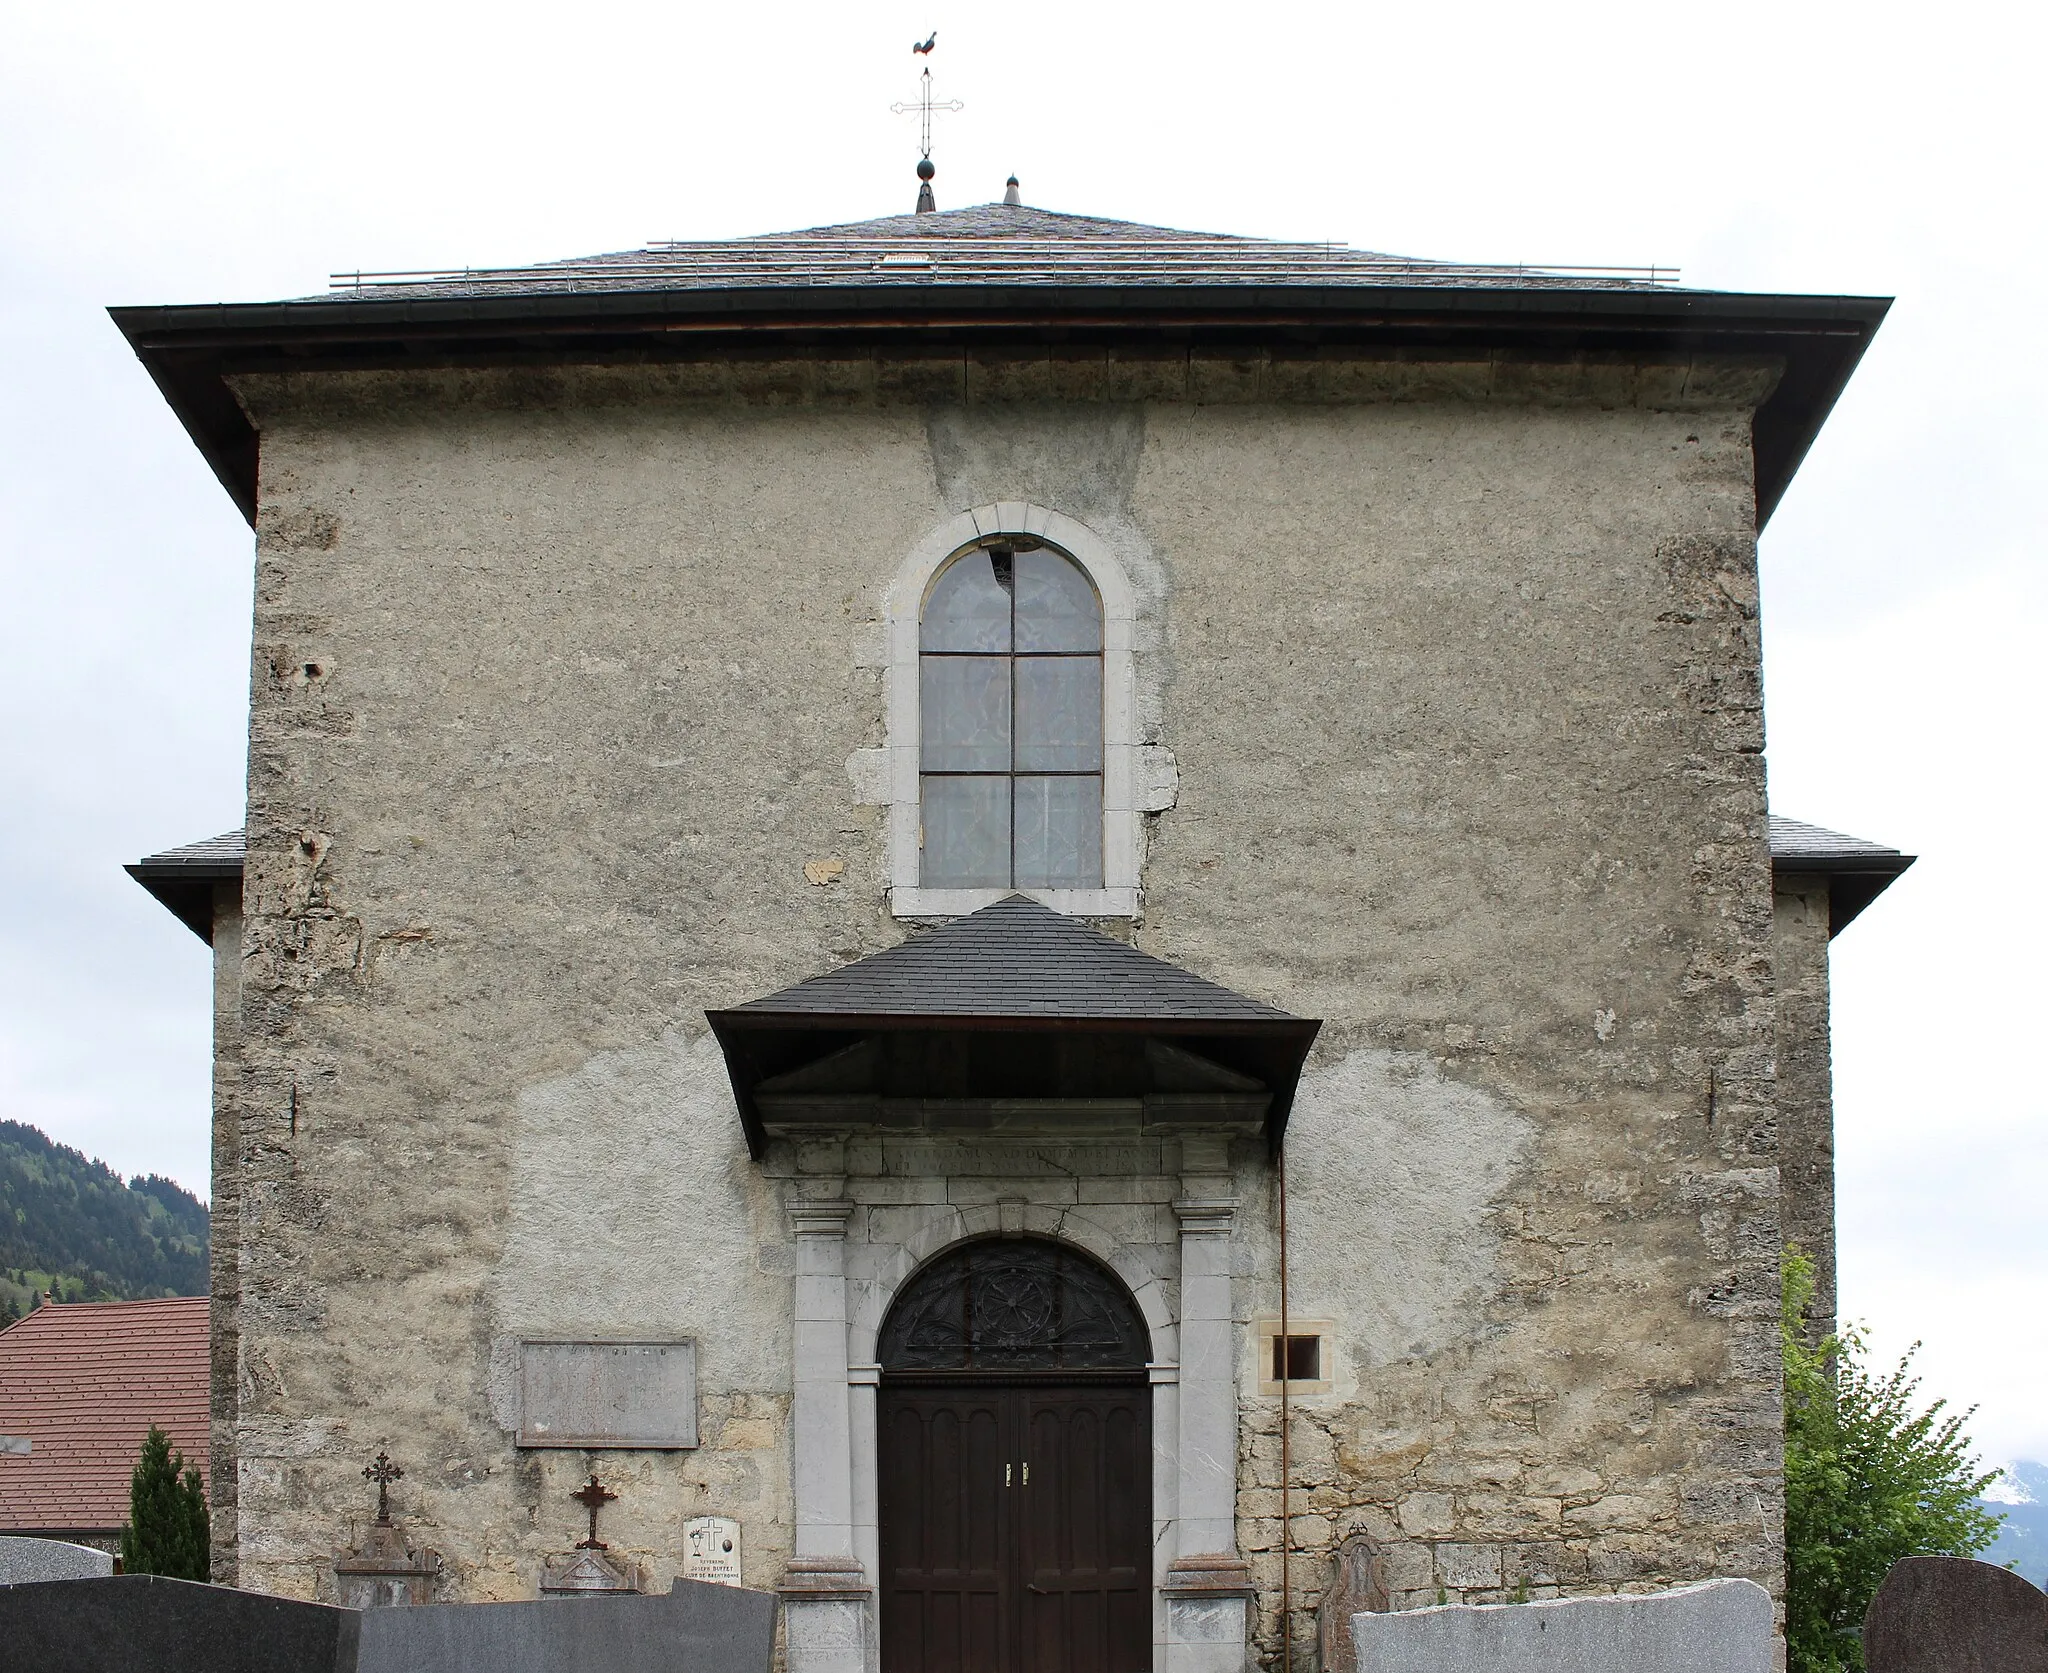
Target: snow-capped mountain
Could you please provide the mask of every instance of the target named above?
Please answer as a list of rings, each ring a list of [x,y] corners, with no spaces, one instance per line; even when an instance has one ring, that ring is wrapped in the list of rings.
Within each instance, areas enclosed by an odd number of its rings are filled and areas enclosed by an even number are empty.
[[[2048,1464],[2022,1459],[2010,1465],[1999,1480],[1988,1489],[1979,1502],[1988,1509],[2005,1517],[1995,1543],[1980,1554],[1980,1560],[2013,1567],[2024,1577],[2040,1585],[2048,1581]]]

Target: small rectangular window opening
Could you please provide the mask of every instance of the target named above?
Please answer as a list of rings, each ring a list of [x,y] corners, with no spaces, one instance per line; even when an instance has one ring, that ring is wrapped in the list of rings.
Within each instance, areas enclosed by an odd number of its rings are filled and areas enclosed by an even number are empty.
[[[1276,1335],[1272,1337],[1272,1363],[1271,1380],[1275,1382],[1317,1381],[1321,1379],[1321,1335]]]

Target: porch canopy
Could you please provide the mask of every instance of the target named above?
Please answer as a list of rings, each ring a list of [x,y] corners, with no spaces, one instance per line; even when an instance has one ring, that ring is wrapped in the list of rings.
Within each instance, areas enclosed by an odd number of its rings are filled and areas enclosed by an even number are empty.
[[[750,1149],[758,1159],[768,1139],[863,1131],[1003,1139],[1261,1133],[1277,1147],[1305,1058],[1321,1026],[1205,980],[1017,894],[897,946],[734,1009],[706,1013],[724,1053]]]

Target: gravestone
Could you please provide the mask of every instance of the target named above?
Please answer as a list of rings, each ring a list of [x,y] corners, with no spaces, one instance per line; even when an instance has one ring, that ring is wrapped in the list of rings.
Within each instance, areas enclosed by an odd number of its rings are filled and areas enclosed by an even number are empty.
[[[0,1663],[40,1673],[356,1673],[360,1615],[356,1611],[150,1575],[129,1575],[0,1587]]]
[[[1385,1612],[1390,1606],[1384,1575],[1384,1560],[1378,1546],[1364,1534],[1355,1534],[1344,1540],[1335,1556],[1333,1581],[1319,1604],[1317,1616],[1321,1673],[1357,1673],[1358,1666],[1351,1628],[1351,1616],[1363,1612]]]
[[[599,1603],[543,1601],[497,1604],[432,1604],[367,1612],[272,1597],[217,1586],[140,1575],[0,1586],[0,1667],[46,1673],[676,1673],[770,1673],[777,1601],[771,1594],[680,1580],[666,1596],[626,1596]]]
[[[0,1536],[0,1585],[107,1577],[113,1574],[113,1557],[107,1552],[63,1541],[21,1536]]]
[[[375,1612],[362,1618],[361,1656],[354,1673],[677,1673],[767,1673],[772,1662],[776,1600],[771,1594],[679,1579],[667,1596],[623,1596],[600,1602],[540,1602],[492,1604],[444,1604]]]
[[[339,1603],[357,1609],[419,1605],[429,1602],[441,1564],[437,1551],[412,1548],[391,1515],[389,1488],[406,1474],[382,1450],[373,1463],[362,1470],[363,1479],[378,1486],[377,1517],[358,1544],[337,1553],[333,1564]]]
[[[1978,1561],[1948,1557],[1913,1557],[1892,1565],[1866,1613],[1862,1632],[1867,1673],[2048,1673],[2048,1595],[2009,1570]]]
[[[1772,1673],[1776,1641],[1772,1600],[1764,1588],[1744,1579],[1721,1579],[1657,1594],[1546,1600],[1522,1604],[1441,1606],[1395,1613],[1358,1613],[1351,1619],[1359,1673]]]
[[[718,1516],[699,1516],[685,1522],[684,1576],[689,1579],[737,1587],[742,1584],[741,1524],[735,1519]]]

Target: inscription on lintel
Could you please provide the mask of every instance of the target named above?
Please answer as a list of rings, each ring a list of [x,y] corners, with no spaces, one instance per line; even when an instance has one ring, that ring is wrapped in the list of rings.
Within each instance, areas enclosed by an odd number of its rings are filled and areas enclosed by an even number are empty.
[[[662,1342],[571,1341],[522,1341],[520,1345],[520,1422],[516,1444],[528,1448],[693,1449],[698,1445],[694,1340]]]

